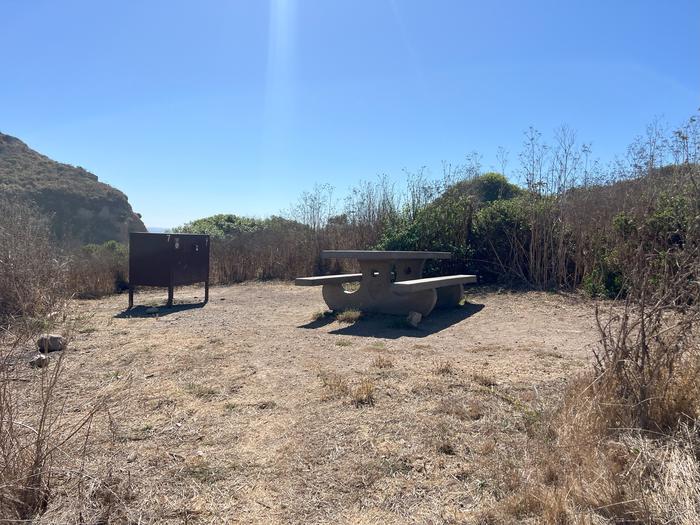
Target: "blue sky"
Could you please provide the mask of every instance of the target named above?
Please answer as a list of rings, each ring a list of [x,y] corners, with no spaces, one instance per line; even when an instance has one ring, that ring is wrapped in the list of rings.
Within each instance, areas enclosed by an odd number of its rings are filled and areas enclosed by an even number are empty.
[[[636,1],[301,0],[189,1],[0,0],[0,38],[3,48],[0,70],[0,131],[17,136],[42,153],[60,161],[82,166],[125,192],[148,226],[169,226],[218,212],[262,216],[281,211],[315,183],[331,183],[339,196],[354,183],[384,173],[400,179],[403,169],[414,170],[424,166],[438,176],[443,160],[457,165],[471,151],[481,152],[484,168],[495,167],[497,147],[509,149],[512,169],[525,131],[531,124],[546,135],[563,123],[575,128],[581,141],[592,142],[594,154],[605,161],[618,153],[657,116],[676,126],[700,108],[700,1]]]

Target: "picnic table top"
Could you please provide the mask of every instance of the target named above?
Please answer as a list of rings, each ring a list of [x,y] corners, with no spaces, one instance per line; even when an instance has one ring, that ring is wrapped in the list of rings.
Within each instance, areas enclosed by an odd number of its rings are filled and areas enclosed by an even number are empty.
[[[368,250],[322,250],[321,255],[322,259],[341,258],[351,258],[363,260],[389,260],[412,259],[450,259],[453,255],[449,252],[423,251],[390,251]]]

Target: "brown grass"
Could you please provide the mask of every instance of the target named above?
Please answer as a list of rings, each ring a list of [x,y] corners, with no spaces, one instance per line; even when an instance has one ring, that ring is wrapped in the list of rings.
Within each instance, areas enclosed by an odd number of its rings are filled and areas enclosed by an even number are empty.
[[[383,369],[393,368],[394,365],[392,360],[381,355],[376,357],[372,361],[371,366],[376,368]]]
[[[345,397],[350,393],[350,389],[346,380],[338,374],[333,372],[321,372],[319,374],[324,392],[322,398],[324,400],[339,399]]]
[[[480,385],[488,388],[496,386],[498,384],[494,377],[480,373],[475,373],[471,375],[471,379],[476,383]]]
[[[700,492],[697,487],[700,471],[694,452],[698,450],[697,436],[684,425],[677,434],[665,436],[646,436],[642,433],[626,429],[614,430],[600,413],[605,410],[606,402],[591,391],[590,382],[582,378],[571,386],[562,405],[556,408],[538,428],[529,442],[528,451],[512,466],[509,496],[492,505],[482,516],[484,520],[498,523],[537,517],[547,523],[605,523],[609,522],[640,523],[696,523],[700,517]],[[496,449],[495,463],[505,463],[511,456]]]
[[[438,375],[451,375],[455,373],[455,369],[453,364],[449,360],[444,360],[439,362],[434,365],[433,372]]]
[[[86,459],[86,447],[91,441],[91,433],[95,417],[106,407],[110,397],[115,398],[115,392],[108,388],[96,388],[77,414],[67,414],[65,410],[65,363],[69,352],[72,333],[76,331],[74,321],[67,322],[65,315],[44,319],[43,328],[60,329],[66,337],[69,349],[50,354],[48,364],[42,369],[30,369],[21,342],[27,339],[33,344],[34,332],[23,332],[20,338],[17,330],[27,330],[28,324],[7,325],[0,335],[0,521],[21,522],[32,522],[48,508],[54,495],[54,485],[62,479],[62,469],[77,468],[73,476],[81,493],[79,498],[81,502],[93,496],[84,492],[84,479],[81,465]]]
[[[358,310],[350,309],[336,313],[336,320],[341,323],[351,324],[359,321],[362,316],[362,312]]]
[[[191,382],[185,385],[185,390],[195,397],[202,399],[207,400],[211,399],[216,396],[219,392],[218,390],[209,385],[199,383]]]
[[[436,413],[453,416],[461,420],[477,420],[484,416],[485,410],[483,403],[478,399],[473,398],[465,399],[454,397],[448,397],[439,401],[435,410]]]
[[[314,312],[311,316],[311,320],[314,321],[318,321],[323,319],[327,317],[333,313],[332,311],[326,310],[321,310]]]
[[[66,284],[67,265],[65,260],[61,255],[51,235],[49,221],[33,207],[25,204],[10,202],[0,199],[0,327],[5,328],[11,321],[14,325],[23,324],[21,332],[29,334],[42,330],[42,324],[61,311],[67,295]]]
[[[67,421],[73,422],[103,383],[124,392],[110,403],[109,414],[93,419],[82,476],[54,478],[54,492],[42,520],[47,523],[90,522],[219,522],[245,515],[251,522],[338,522],[399,524],[408,521],[443,523],[605,523],[637,516],[642,522],[660,523],[676,514],[693,524],[693,492],[686,489],[695,475],[693,427],[659,438],[615,430],[594,399],[601,391],[582,392],[591,382],[564,386],[564,381],[581,368],[587,345],[597,338],[590,304],[537,293],[478,296],[489,316],[475,315],[434,334],[390,339],[353,329],[352,344],[339,350],[336,322],[309,330],[303,315],[318,306],[318,292],[275,283],[213,288],[209,306],[154,318],[114,318],[125,306],[123,297],[77,302],[78,311],[93,312],[89,330],[75,333],[61,391]],[[534,341],[543,352],[555,348],[563,357],[550,363],[531,358]],[[391,360],[390,373],[372,365],[377,357]],[[640,494],[649,495],[641,504],[621,503]],[[573,324],[586,333],[575,338],[567,331]],[[511,311],[528,311],[528,318],[515,321]],[[80,462],[60,467],[80,472]],[[447,361],[450,374],[435,373]],[[160,295],[146,291],[144,300]],[[568,390],[565,402],[557,401]]]
[[[352,404],[357,407],[366,406],[373,406],[375,401],[375,387],[373,382],[368,379],[363,379],[359,385],[352,390]]]

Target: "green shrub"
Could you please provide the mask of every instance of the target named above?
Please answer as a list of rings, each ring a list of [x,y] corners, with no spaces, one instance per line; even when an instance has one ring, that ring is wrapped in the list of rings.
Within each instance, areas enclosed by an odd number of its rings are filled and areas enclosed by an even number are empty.
[[[479,210],[476,214],[474,220],[473,234],[474,256],[476,258],[478,271],[487,283],[514,277],[512,265],[523,266],[516,261],[517,255],[513,248],[518,245],[528,248],[530,232],[527,215],[527,203],[523,197],[513,199],[493,201]],[[526,268],[521,268],[518,273],[526,272]]]
[[[426,274],[436,273],[441,270],[448,272],[484,272],[489,276],[493,274],[493,265],[483,263],[487,260],[492,260],[491,256],[484,257],[477,253],[479,242],[474,240],[475,216],[496,203],[508,202],[524,192],[515,185],[510,183],[503,175],[496,173],[488,173],[475,178],[459,182],[446,189],[442,195],[418,211],[414,220],[410,221],[406,218],[394,228],[386,231],[378,248],[392,250],[424,250],[447,251],[453,253],[453,259],[448,262],[429,264],[426,268]]]
[[[619,271],[615,271],[603,268],[605,269],[596,269],[587,274],[583,279],[581,285],[584,292],[589,296],[595,298],[608,298],[613,299],[620,296],[624,296],[623,279],[622,275]]]
[[[524,190],[514,184],[509,182],[505,176],[499,173],[489,172],[474,178],[456,183],[445,191],[445,198],[453,198],[454,194],[463,195],[470,195],[477,203],[487,203],[499,200],[509,200],[524,194]]]

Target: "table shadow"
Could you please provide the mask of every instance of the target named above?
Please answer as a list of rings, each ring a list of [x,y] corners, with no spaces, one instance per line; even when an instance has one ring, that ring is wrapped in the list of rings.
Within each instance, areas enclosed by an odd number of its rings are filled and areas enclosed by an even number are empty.
[[[190,303],[176,304],[172,306],[168,306],[164,305],[160,306],[152,306],[138,305],[130,309],[127,309],[114,315],[114,318],[136,318],[163,317],[175,313],[204,307],[207,303],[200,302],[196,303]],[[152,311],[157,308],[157,312]]]
[[[407,324],[402,316],[396,316],[376,314],[367,314],[353,324],[341,327],[329,332],[331,334],[392,339],[403,337],[410,337],[421,338],[439,332],[476,314],[484,308],[483,304],[468,303],[459,307],[447,309],[436,309],[427,317],[422,320],[418,327],[414,328]],[[335,322],[334,316],[327,316],[300,326],[298,328],[313,329],[322,327]]]

